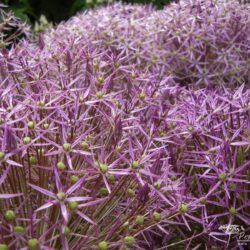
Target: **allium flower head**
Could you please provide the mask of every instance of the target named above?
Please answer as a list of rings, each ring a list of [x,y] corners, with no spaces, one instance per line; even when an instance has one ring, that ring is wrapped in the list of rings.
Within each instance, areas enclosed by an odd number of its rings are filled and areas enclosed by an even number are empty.
[[[249,5],[243,6],[234,1],[219,3],[210,0],[198,1],[175,3],[158,12],[147,6],[114,4],[79,14],[42,35],[38,44],[25,40],[7,50],[0,50],[0,215],[1,247],[12,249],[149,249],[163,249],[175,246],[193,249],[210,249],[212,245],[222,249],[235,249],[239,241],[218,228],[223,225],[240,225],[246,229],[250,223],[249,216],[250,116],[249,109],[250,99],[248,61],[249,53]]]

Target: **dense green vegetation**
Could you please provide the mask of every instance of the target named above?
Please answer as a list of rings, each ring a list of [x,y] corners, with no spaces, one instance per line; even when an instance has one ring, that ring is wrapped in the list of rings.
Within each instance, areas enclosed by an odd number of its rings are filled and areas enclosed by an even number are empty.
[[[56,23],[66,19],[73,15],[77,12],[81,10],[88,9],[100,4],[105,4],[109,2],[113,2],[116,0],[52,0],[54,1],[48,0],[3,0],[3,3],[9,6],[11,10],[15,13],[15,15],[25,20],[30,23],[37,21],[42,14],[46,16],[48,20]],[[167,4],[172,0],[124,0],[121,2],[128,3],[140,3],[149,4],[151,3],[158,8],[162,8],[162,7]]]

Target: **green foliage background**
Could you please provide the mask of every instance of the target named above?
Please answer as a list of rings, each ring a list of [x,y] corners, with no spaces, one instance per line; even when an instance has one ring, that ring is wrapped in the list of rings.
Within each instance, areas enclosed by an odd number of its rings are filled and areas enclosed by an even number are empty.
[[[68,18],[73,15],[77,12],[85,9],[92,8],[96,5],[103,1],[105,5],[105,0],[92,0],[94,3],[88,3],[88,0],[1,0],[4,4],[9,6],[9,7],[15,14],[17,16],[25,20],[31,24],[38,20],[41,14],[44,14],[48,20],[54,22],[52,23],[57,23]],[[168,3],[174,0],[122,0],[122,2],[127,3],[131,3],[152,4],[156,6],[157,8],[161,8]]]

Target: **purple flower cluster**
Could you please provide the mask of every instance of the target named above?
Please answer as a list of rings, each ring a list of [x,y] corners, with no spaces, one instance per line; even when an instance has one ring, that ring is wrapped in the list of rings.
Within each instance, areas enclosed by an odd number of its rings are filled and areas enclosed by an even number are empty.
[[[250,5],[242,5],[235,1],[223,1],[219,3],[212,0],[185,1],[168,6],[163,11],[155,11],[151,8],[139,6],[122,6],[118,4],[81,14],[72,18],[68,22],[60,24],[56,29],[46,35],[46,43],[48,48],[61,50],[62,45],[74,46],[86,44],[90,45],[100,53],[108,49],[118,52],[123,52],[124,57],[123,64],[135,65],[136,69],[156,74],[159,80],[170,74],[177,83],[184,85],[201,86],[226,84],[230,87],[244,83],[250,85],[250,53],[249,49],[250,43]]]
[[[79,250],[96,249],[102,250],[113,249],[197,249],[243,249],[238,234],[232,235],[222,229],[228,226],[239,225],[244,234],[249,235],[250,215],[250,103],[249,74],[250,33],[249,26],[250,14],[239,4],[233,1],[221,4],[207,0],[174,4],[161,11],[155,11],[149,7],[117,4],[79,15],[40,36],[37,45],[26,40],[8,50],[2,49],[0,53],[0,249]]]
[[[29,37],[30,33],[30,30],[28,26],[19,19],[15,17],[13,13],[11,12],[6,12],[5,8],[6,6],[1,3],[0,4],[0,48],[3,48],[7,46],[12,44],[19,37],[23,35],[27,37]]]

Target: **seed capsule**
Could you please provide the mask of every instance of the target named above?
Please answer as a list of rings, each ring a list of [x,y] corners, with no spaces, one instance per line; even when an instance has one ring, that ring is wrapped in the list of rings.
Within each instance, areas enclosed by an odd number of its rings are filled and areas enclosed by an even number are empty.
[[[222,173],[218,175],[219,180],[221,181],[225,181],[227,179],[227,175],[224,173]]]
[[[74,201],[70,201],[68,204],[70,210],[76,210],[78,206],[78,202]]]
[[[144,100],[145,100],[146,95],[144,94],[146,93],[142,92],[139,94],[139,99],[143,101]]]
[[[218,247],[213,245],[211,246],[211,250],[218,250]]]
[[[9,112],[12,111],[13,107],[10,106],[5,109]]]
[[[128,191],[128,195],[131,197],[135,196],[135,191],[133,189],[129,188]]]
[[[203,197],[200,201],[201,204],[206,205],[207,203],[207,199]]]
[[[43,128],[46,130],[49,128],[49,124],[48,123],[44,123],[46,124],[43,124]]]
[[[30,249],[36,249],[37,248],[39,243],[38,239],[34,238],[32,240],[31,238],[28,242],[28,245]]]
[[[160,189],[161,185],[161,183],[159,182],[154,182],[154,186],[158,191]]]
[[[65,193],[63,192],[58,192],[57,194],[57,198],[62,201],[65,197]]]
[[[35,156],[31,156],[29,159],[30,164],[33,165],[37,164],[38,162],[37,158]]]
[[[25,228],[21,226],[17,226],[14,228],[14,232],[19,235],[21,235],[25,233]]]
[[[45,106],[45,102],[43,101],[38,101],[37,104],[39,107],[44,107]]]
[[[61,161],[57,163],[57,168],[61,171],[65,170],[66,168],[65,164]]]
[[[96,94],[96,96],[99,100],[100,99],[105,95],[100,91],[99,90]]]
[[[33,121],[29,121],[28,124],[28,128],[30,129],[34,129],[35,127],[35,123]]]
[[[8,246],[5,244],[0,244],[0,250],[8,250]]]
[[[69,227],[65,226],[63,232],[64,235],[67,236],[70,234],[70,230]]]
[[[79,177],[75,175],[72,175],[70,178],[70,179],[73,184],[77,182],[79,179]]]
[[[136,218],[135,223],[138,225],[143,225],[144,223],[144,217],[140,215],[139,214]]]
[[[157,212],[154,212],[153,215],[153,219],[158,222],[161,220],[161,214]]]
[[[70,152],[71,148],[71,144],[69,143],[64,143],[63,146],[64,151],[69,152]]]
[[[114,175],[110,175],[109,174],[108,179],[111,183],[114,183],[116,179]]]
[[[235,183],[230,183],[229,187],[230,189],[230,190],[234,191],[237,187]]]
[[[99,76],[97,79],[97,85],[101,85],[99,86],[103,85],[104,81],[104,80],[103,76]]]
[[[108,245],[106,241],[103,241],[99,243],[98,246],[99,250],[108,250]]]
[[[132,72],[131,75],[132,79],[135,79],[136,77],[136,76],[135,72]]]
[[[188,205],[184,203],[180,205],[179,210],[181,213],[186,213],[188,210]]]
[[[127,246],[132,247],[133,246],[135,242],[135,238],[131,236],[127,236],[124,238],[124,242]]]
[[[237,212],[236,208],[232,207],[229,209],[229,213],[233,216],[234,216],[238,213]]]
[[[44,155],[45,151],[44,149],[38,149],[38,153],[40,156]]]
[[[89,148],[89,144],[87,142],[83,141],[81,144],[81,146],[84,150],[88,150]]]
[[[100,164],[100,170],[103,174],[107,173],[108,169],[108,165],[104,164]]]
[[[108,188],[104,188],[104,187],[100,189],[100,194],[101,196],[105,196],[109,194],[108,190],[106,189]]]
[[[79,103],[83,103],[84,102],[84,98],[85,97],[81,96],[79,98]]]
[[[29,137],[24,137],[23,142],[25,145],[29,144],[31,142],[31,138]]]
[[[132,170],[133,169],[137,169],[139,166],[139,162],[137,161],[133,161],[131,165]]]
[[[6,210],[5,216],[6,220],[10,221],[14,220],[16,216],[15,217],[15,212],[12,210],[8,210],[7,212]]]
[[[169,178],[173,181],[176,181],[178,179],[176,175],[173,175]]]
[[[5,153],[1,151],[0,152],[0,161],[4,160],[5,156]]]

